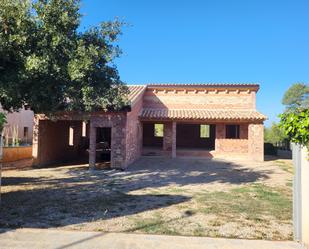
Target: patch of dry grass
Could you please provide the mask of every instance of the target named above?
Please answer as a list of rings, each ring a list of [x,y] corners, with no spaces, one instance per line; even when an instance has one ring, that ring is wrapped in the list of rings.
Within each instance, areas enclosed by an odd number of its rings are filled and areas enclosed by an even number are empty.
[[[132,166],[133,170],[125,172],[105,171],[90,172],[84,167],[77,166],[30,170],[6,171],[3,176],[3,204],[0,211],[0,227],[37,227],[88,230],[110,232],[125,232],[179,235],[261,239],[286,240],[292,238],[292,193],[291,184],[292,176],[291,165],[289,161],[271,161],[260,164],[252,164],[244,162],[238,164],[225,162],[198,160],[175,160],[150,159],[141,161],[139,165]]]

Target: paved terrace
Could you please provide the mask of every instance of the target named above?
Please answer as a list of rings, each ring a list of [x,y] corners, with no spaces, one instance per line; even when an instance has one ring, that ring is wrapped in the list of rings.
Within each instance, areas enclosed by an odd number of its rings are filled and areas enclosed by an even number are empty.
[[[276,249],[300,249],[304,247],[295,242],[280,242],[256,240],[221,239],[208,238],[202,237],[169,236],[115,233],[88,232],[72,231],[51,230],[43,229],[19,229],[17,230],[0,230],[0,244],[2,249],[24,249],[29,248],[34,249],[38,249],[42,248],[47,249],[93,249],[97,248],[120,249],[203,249]]]

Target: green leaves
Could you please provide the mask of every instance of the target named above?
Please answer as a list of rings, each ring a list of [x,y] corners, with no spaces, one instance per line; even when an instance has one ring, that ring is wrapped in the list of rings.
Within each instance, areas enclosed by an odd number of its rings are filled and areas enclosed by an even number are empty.
[[[293,112],[286,112],[280,115],[280,127],[282,127],[285,132],[285,134],[289,137],[292,142],[305,146],[307,146],[309,152],[309,109],[297,109]]]
[[[92,27],[83,32],[78,32],[81,15],[79,11],[80,0],[39,0],[35,1],[13,0],[0,0],[0,102],[5,110],[16,110],[26,104],[37,113],[50,113],[65,110],[92,111],[106,109],[118,110],[127,104],[126,97],[127,90],[124,84],[120,79],[117,69],[112,61],[122,53],[115,43],[121,32],[122,22],[117,21],[111,22],[103,22],[96,27]]]

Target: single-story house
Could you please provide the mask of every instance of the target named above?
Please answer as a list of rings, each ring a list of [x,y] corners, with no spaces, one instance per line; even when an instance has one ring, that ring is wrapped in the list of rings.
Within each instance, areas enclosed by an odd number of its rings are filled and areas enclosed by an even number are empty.
[[[44,115],[35,115],[35,123],[33,141],[33,150],[34,164],[43,165],[60,162],[89,161],[89,166],[94,167],[102,163],[107,163],[110,167],[124,169],[142,155],[159,155],[175,157],[187,156],[192,157],[242,157],[262,162],[264,157],[263,148],[263,122],[267,118],[256,110],[256,94],[259,89],[259,84],[149,84],[129,86],[129,99],[132,107],[127,111],[113,112],[77,113],[63,113],[57,117],[57,121],[51,120]]]

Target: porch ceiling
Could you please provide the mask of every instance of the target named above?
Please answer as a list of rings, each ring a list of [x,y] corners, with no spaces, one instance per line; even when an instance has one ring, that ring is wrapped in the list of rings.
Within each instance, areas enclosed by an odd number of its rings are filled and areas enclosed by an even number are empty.
[[[263,121],[267,119],[267,117],[255,110],[245,110],[211,109],[193,109],[195,110],[189,109],[156,109],[144,108],[139,116],[143,120],[153,120],[155,119],[164,120],[221,120],[250,121],[248,120],[259,121]]]

